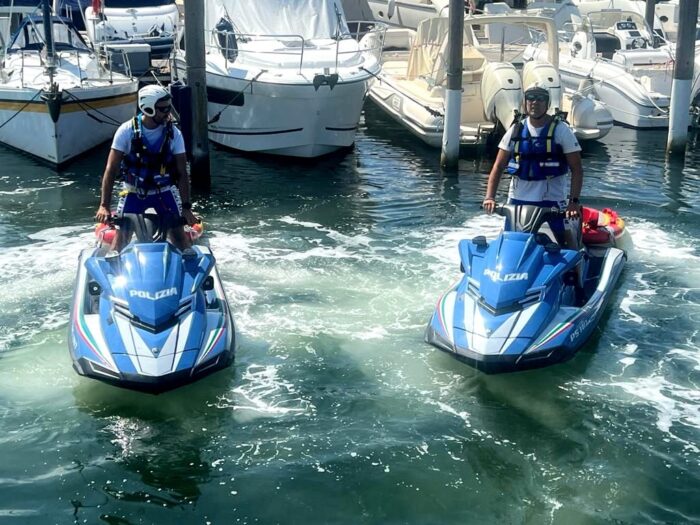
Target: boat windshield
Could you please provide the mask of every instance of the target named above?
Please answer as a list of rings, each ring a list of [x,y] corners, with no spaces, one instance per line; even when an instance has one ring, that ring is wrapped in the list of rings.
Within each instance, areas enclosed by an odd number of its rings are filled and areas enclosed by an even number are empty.
[[[615,27],[618,22],[630,22],[636,25],[635,29],[642,29],[646,27],[645,19],[640,14],[628,11],[614,10],[603,10],[589,13],[588,18],[593,32],[605,32]]]
[[[105,0],[105,8],[120,8],[118,9],[132,8],[155,7],[173,4],[175,0]]]
[[[39,50],[43,49],[45,42],[45,33],[43,20],[37,21],[30,21],[19,28],[12,43],[9,48],[9,52],[24,50]],[[90,51],[89,47],[86,44],[75,28],[66,24],[60,20],[53,20],[53,29],[54,49],[57,51],[67,50]]]

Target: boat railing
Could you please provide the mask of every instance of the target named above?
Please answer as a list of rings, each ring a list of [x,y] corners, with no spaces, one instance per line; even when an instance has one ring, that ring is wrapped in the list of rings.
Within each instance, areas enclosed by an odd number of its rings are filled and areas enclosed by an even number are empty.
[[[104,68],[109,75],[110,83],[114,83],[114,71],[117,70],[120,74],[125,76],[129,79],[133,79],[132,69],[130,61],[129,53],[122,50],[118,50],[112,49],[108,51],[105,46],[100,46],[99,58],[98,62],[101,68]]]
[[[109,80],[110,84],[115,82],[112,65],[113,53],[106,56],[96,56],[93,52],[80,49],[64,49],[54,54],[54,68],[67,68],[66,61],[70,68],[81,83],[92,81],[102,81]],[[20,58],[20,86],[25,88],[25,73],[29,70],[45,70],[49,65],[41,52],[31,49],[19,49],[11,53]],[[129,79],[133,78],[131,74],[128,54],[122,53],[123,57],[118,66],[123,67],[124,71],[123,75]],[[88,63],[96,59],[97,77],[91,77],[86,74]],[[69,61],[70,57],[75,59]],[[33,79],[37,75],[32,75]]]
[[[211,38],[205,46],[208,53],[221,53],[227,61],[234,62],[241,56],[253,56],[262,57],[268,55],[294,57],[293,64],[300,73],[305,68],[305,61],[311,51],[322,49],[329,49],[331,44],[320,43],[321,38],[316,40],[306,39],[301,35],[295,34],[250,34],[227,30],[217,30],[206,31]],[[335,53],[335,67],[336,73],[342,57],[360,54],[370,54],[379,62],[381,55],[381,51],[387,26],[383,23],[372,21],[353,21],[347,23],[350,30],[328,40],[332,40]],[[350,49],[343,49],[343,43],[354,39],[359,45]],[[275,60],[281,67],[286,65]],[[287,67],[293,66],[291,60]],[[259,45],[250,45],[252,42]]]

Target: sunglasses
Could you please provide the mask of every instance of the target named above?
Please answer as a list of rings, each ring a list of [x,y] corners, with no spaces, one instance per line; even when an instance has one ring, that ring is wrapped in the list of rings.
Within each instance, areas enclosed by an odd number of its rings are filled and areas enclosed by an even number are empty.
[[[166,105],[168,106],[155,106],[155,109],[160,112],[163,113],[169,113],[171,110],[171,105]]]
[[[547,100],[549,98],[543,95],[530,94],[525,96],[525,99],[532,102],[537,101],[543,102]]]

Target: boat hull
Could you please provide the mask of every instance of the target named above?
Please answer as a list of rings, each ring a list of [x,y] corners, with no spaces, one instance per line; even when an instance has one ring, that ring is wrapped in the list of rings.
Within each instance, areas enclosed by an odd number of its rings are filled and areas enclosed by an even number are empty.
[[[283,84],[261,81],[256,81],[253,89],[244,89],[250,82],[246,80],[211,74],[206,74],[209,88],[208,112],[210,118],[217,114],[220,118],[209,126],[209,138],[215,143],[241,151],[309,158],[324,155],[353,144],[367,90],[367,79],[350,82],[339,82],[332,88],[328,85],[322,85],[317,88],[312,84]],[[242,93],[243,105],[228,104],[238,93]]]
[[[661,97],[655,104],[647,97],[634,97],[635,91],[639,91],[638,87],[633,85],[626,87],[626,82],[621,81],[619,71],[616,78],[611,76],[611,80],[596,76],[591,77],[565,64],[560,64],[560,71],[563,85],[568,89],[581,92],[581,85],[592,82],[595,98],[600,101],[611,114],[615,123],[634,128],[662,129],[668,127],[669,123],[668,111],[670,103],[670,97]],[[589,93],[583,92],[584,95]]]
[[[75,88],[63,91],[59,116],[55,121],[46,102],[41,99],[41,94],[38,90],[29,88],[0,88],[0,143],[25,152],[51,164],[60,165],[111,139],[118,125],[132,117],[136,110],[137,81],[111,86],[87,89]]]

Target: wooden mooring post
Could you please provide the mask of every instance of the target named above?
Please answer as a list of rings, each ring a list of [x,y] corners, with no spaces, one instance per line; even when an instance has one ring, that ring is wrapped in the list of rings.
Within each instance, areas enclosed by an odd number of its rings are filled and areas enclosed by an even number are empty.
[[[445,111],[441,157],[441,166],[446,169],[453,169],[457,167],[459,155],[461,110],[462,86],[462,67],[464,19],[465,13],[463,0],[450,0],[449,7],[449,25],[447,75],[447,89],[445,93]]]
[[[698,10],[698,0],[680,0],[679,11],[682,15],[679,22],[674,72],[671,94],[669,129],[667,144],[667,154],[678,155],[684,155],[688,138],[688,127],[690,123],[689,111],[691,98],[692,82],[694,65],[695,39]]]
[[[187,27],[185,33],[185,40],[187,75],[187,84],[191,88],[192,100],[192,158],[190,166],[192,187],[198,189],[208,189],[211,183],[208,129],[207,95],[205,57],[204,2],[207,0],[187,0],[184,4],[184,14]]]

